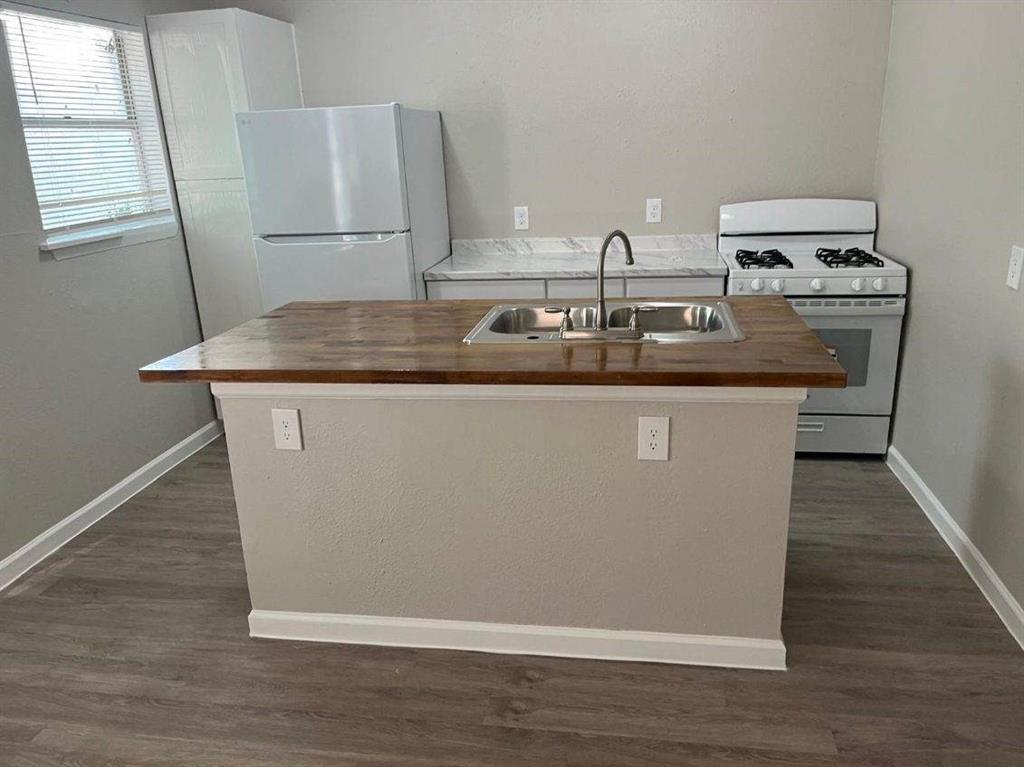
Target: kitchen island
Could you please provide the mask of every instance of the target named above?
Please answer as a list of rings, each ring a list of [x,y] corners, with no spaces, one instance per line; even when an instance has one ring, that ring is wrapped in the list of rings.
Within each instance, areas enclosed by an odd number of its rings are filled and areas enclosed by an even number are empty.
[[[141,380],[212,382],[223,412],[252,606],[250,629],[253,636],[782,669],[786,663],[780,625],[797,408],[809,387],[842,387],[846,374],[782,298],[728,298],[745,339],[735,343],[676,344],[602,343],[531,345],[465,345],[461,340],[491,307],[492,301],[295,303],[142,369]],[[646,438],[638,429],[639,416],[669,417],[668,461],[638,460]],[[271,409],[299,410],[302,450],[275,450]]]

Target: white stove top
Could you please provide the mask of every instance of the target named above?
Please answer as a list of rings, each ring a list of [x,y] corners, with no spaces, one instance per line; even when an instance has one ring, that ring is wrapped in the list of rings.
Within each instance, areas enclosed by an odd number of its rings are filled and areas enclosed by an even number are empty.
[[[830,267],[818,259],[813,252],[787,250],[778,248],[792,263],[792,268],[742,268],[736,258],[735,250],[722,252],[721,256],[729,268],[727,293],[734,294],[837,295],[904,295],[906,291],[906,267],[868,248],[864,250],[882,262],[882,266]]]
[[[774,293],[793,296],[903,296],[906,292],[906,268],[873,250],[876,222],[875,204],[869,201],[817,199],[795,199],[746,202],[720,206],[719,248],[721,256],[729,268],[727,290],[729,294],[759,294]],[[878,266],[872,263],[860,266],[831,266],[815,257],[819,247],[841,252],[860,250],[882,263]],[[738,249],[761,253],[775,249],[792,263],[792,268],[741,267],[736,255]]]

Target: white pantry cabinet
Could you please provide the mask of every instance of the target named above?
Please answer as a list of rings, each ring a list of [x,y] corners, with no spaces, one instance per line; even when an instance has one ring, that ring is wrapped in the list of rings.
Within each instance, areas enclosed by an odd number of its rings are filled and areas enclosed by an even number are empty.
[[[212,337],[261,313],[260,293],[235,122],[235,112],[300,107],[302,103],[292,25],[235,8],[154,15],[146,18],[159,100],[197,298],[204,338]]]

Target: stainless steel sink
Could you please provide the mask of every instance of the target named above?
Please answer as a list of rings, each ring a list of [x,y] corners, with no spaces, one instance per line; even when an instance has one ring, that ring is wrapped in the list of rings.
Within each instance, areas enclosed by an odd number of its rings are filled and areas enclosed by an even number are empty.
[[[563,311],[546,304],[495,305],[463,340],[466,344],[483,343],[668,343],[735,342],[744,338],[729,305],[725,301],[649,302],[608,301],[608,334],[583,338],[562,336]],[[597,314],[595,306],[573,306],[568,308],[572,326],[578,331],[594,328]],[[624,335],[634,314],[639,325],[639,333],[634,336]]]
[[[540,333],[558,333],[562,317],[561,313],[545,312],[546,305],[538,306],[498,306],[493,308],[484,319],[490,319],[488,327],[492,333],[504,335],[528,335]],[[592,306],[570,307],[570,317],[577,327],[594,325],[597,310]]]

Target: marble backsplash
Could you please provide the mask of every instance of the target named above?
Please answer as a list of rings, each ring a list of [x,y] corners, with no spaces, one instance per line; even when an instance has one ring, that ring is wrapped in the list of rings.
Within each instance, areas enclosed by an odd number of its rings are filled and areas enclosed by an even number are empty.
[[[452,240],[452,254],[454,259],[464,256],[489,256],[502,255],[511,257],[544,254],[581,254],[598,252],[603,242],[603,236],[580,236],[576,237],[535,237],[492,239]],[[633,250],[639,252],[717,249],[717,234],[678,234],[673,235],[638,235],[629,237]],[[616,239],[611,246],[612,251],[622,251],[621,241]]]

